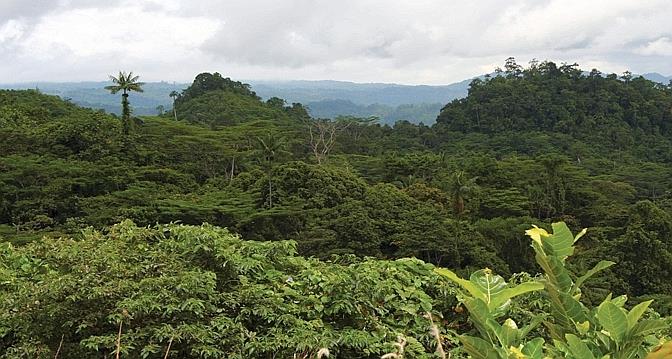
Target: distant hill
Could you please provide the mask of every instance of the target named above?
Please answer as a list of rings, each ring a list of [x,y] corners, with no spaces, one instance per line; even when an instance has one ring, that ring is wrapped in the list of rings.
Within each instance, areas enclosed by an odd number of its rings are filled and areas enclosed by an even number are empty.
[[[442,105],[456,98],[466,96],[470,80],[443,86],[417,86],[376,83],[359,83],[325,80],[327,81],[245,81],[251,85],[253,91],[264,100],[274,97],[285,99],[289,105],[294,102],[305,104],[310,110],[312,116],[322,118],[332,118],[343,115],[363,117],[377,116],[382,122],[392,124],[399,120],[429,124],[434,122]],[[109,82],[96,82],[50,83],[45,82],[10,84],[0,84],[0,88],[19,89],[38,89],[45,94],[56,95],[84,107],[104,110],[111,113],[120,113],[119,96],[110,94],[104,88]],[[157,106],[163,106],[165,110],[172,108],[172,101],[168,96],[171,91],[181,91],[190,85],[183,83],[151,82],[145,84],[143,93],[132,93],[130,101],[136,115],[153,115],[158,113]]]
[[[454,99],[466,97],[471,79],[452,84],[439,86],[417,85],[406,85],[379,83],[359,83],[327,80],[317,81],[265,81],[261,80],[243,81],[250,84],[253,91],[264,100],[274,97],[285,99],[289,103],[303,103],[314,118],[333,118],[338,116],[379,117],[382,123],[393,124],[397,121],[404,120],[415,123],[433,124],[443,104],[448,103]],[[37,89],[46,94],[56,95],[81,106],[104,110],[111,113],[120,113],[119,96],[110,94],[103,88],[110,83],[102,81],[96,82],[50,83],[45,82],[12,84],[0,84],[0,88],[21,89]],[[131,104],[136,115],[156,115],[158,106],[163,106],[165,110],[172,108],[172,100],[168,96],[171,91],[181,91],[190,85],[185,83],[151,82],[144,86],[145,92],[131,94]],[[672,80],[672,76],[665,76],[658,73],[647,73],[642,75],[646,79],[665,84]]]
[[[249,81],[258,95],[264,98],[274,96],[286,99],[289,102],[299,102],[306,103],[337,99],[350,101],[360,105],[380,104],[394,107],[404,104],[437,103],[446,103],[453,99],[466,96],[468,87],[471,79],[452,84],[440,86],[387,84],[383,83],[359,83],[336,81]]]
[[[440,103],[433,103],[403,104],[395,107],[381,104],[360,105],[349,100],[338,99],[334,100],[325,100],[305,103],[310,115],[316,118],[334,118],[340,116],[352,116],[365,118],[374,116],[379,118],[381,123],[393,125],[396,121],[408,121],[412,123],[423,123],[427,125],[435,123],[438,114],[443,105]]]
[[[641,76],[649,80],[667,85],[672,79],[672,76],[665,76],[658,73],[646,73]]]
[[[106,81],[99,82],[79,82],[57,83],[44,82],[11,84],[0,84],[0,88],[17,89],[38,89],[40,92],[51,95],[55,95],[81,106],[97,109],[102,109],[110,113],[115,113],[119,114],[121,109],[119,95],[113,95],[103,88],[110,83]],[[183,84],[163,82],[150,82],[143,85],[144,93],[132,93],[130,97],[131,105],[135,114],[140,115],[153,115],[157,114],[157,107],[162,106],[166,109],[172,108],[172,101],[169,95],[172,90],[180,91],[189,85]]]
[[[286,99],[289,103],[298,102],[305,104],[313,117],[326,118],[332,118],[342,115],[362,117],[378,116],[382,123],[393,124],[397,121],[404,120],[414,123],[421,123],[430,124],[434,123],[442,105],[454,99],[466,96],[471,79],[449,85],[439,86],[417,85],[406,85],[379,83],[358,83],[338,81],[251,81],[253,89],[263,98],[274,96]]]

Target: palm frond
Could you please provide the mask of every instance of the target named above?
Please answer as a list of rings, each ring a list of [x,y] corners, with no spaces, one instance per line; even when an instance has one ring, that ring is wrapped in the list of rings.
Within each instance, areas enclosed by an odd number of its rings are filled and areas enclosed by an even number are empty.
[[[134,76],[132,71],[127,73],[123,71],[120,71],[118,77],[110,75],[109,78],[116,85],[106,86],[105,89],[110,91],[112,94],[116,94],[117,92],[122,91],[126,92],[128,91],[143,92],[145,91],[141,88],[146,84],[142,82],[138,82],[139,76]]]

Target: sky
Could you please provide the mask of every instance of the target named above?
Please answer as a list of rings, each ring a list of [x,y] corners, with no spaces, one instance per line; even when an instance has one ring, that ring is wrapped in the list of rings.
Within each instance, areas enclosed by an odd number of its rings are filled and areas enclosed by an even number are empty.
[[[333,80],[414,84],[448,84],[491,72],[511,55],[523,66],[533,59],[577,63],[585,70],[596,68],[606,73],[621,73],[627,69],[635,73],[657,72],[667,76],[672,73],[672,0],[279,0],[0,0],[0,83],[48,81],[101,81],[120,70],[133,71],[145,81],[191,82],[198,73],[215,71],[237,80]]]

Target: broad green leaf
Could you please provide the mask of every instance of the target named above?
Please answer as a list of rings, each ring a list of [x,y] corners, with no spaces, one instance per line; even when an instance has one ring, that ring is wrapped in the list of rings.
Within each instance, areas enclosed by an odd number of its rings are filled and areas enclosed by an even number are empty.
[[[563,357],[567,357],[571,355],[571,351],[567,343],[565,343],[566,339],[567,338],[563,337],[562,340],[557,339],[553,339],[553,346],[564,354]]]
[[[553,233],[550,237],[542,237],[541,239],[545,253],[550,256],[554,256],[564,262],[565,258],[573,254],[574,249],[573,245],[574,241],[574,237],[569,229],[564,222],[552,223]]]
[[[516,287],[504,289],[498,293],[494,296],[489,304],[489,309],[494,310],[500,307],[505,304],[505,302],[514,297],[523,294],[534,291],[542,290],[544,288],[544,284],[540,282],[527,282],[517,285]]]
[[[669,329],[669,327],[664,321],[660,320],[642,320],[635,325],[628,333],[631,338],[637,338],[635,337],[645,336],[656,333],[662,330]]]
[[[628,323],[627,318],[622,309],[610,301],[604,301],[598,308],[597,313],[597,317],[604,330],[608,332],[613,340],[618,344],[622,343],[625,334],[627,330]]]
[[[590,350],[587,345],[576,336],[572,334],[566,334],[566,339],[570,350],[573,356],[577,359],[595,359],[594,355]]]
[[[500,276],[495,274],[489,269],[475,271],[470,277],[470,282],[476,286],[484,295],[486,304],[490,307],[490,304],[494,298],[506,288],[507,284],[505,280]]]
[[[463,335],[457,337],[463,345],[464,349],[472,358],[477,359],[498,359],[497,353],[491,344],[484,340],[480,338],[470,336]]]
[[[507,348],[511,346],[516,347],[518,343],[519,337],[519,331],[516,324],[513,320],[509,318],[505,322],[499,329],[497,335],[498,338],[502,347]]]
[[[561,260],[553,256],[547,256],[542,248],[535,243],[532,244],[536,252],[535,259],[544,271],[548,282],[560,292],[569,292],[572,287],[572,281],[567,270],[565,268]]]
[[[486,299],[484,295],[480,289],[475,285],[469,281],[459,277],[459,276],[450,270],[445,268],[437,268],[433,270],[440,275],[443,276],[456,283],[466,290],[475,298],[481,299],[481,300],[485,301]]]
[[[534,338],[525,344],[522,349],[522,353],[533,359],[541,359],[543,356],[543,352],[544,338]]]
[[[483,301],[479,299],[469,299],[464,301],[465,306],[469,312],[470,318],[483,337],[489,339],[489,341],[494,343],[496,338],[499,342],[500,325],[496,322]]]
[[[551,304],[551,308],[553,316],[558,324],[559,324],[563,327],[564,331],[573,331],[575,322],[583,322],[587,320],[582,304],[567,293],[559,292],[553,287],[547,288],[547,290]]]
[[[610,300],[613,304],[620,308],[623,308],[628,299],[627,295],[621,295],[617,297]]]
[[[593,268],[589,270],[583,275],[577,279],[574,285],[574,290],[579,289],[584,282],[591,277],[597,273],[605,269],[610,267],[615,264],[615,262],[609,261],[605,261],[603,260],[596,264]]]
[[[653,301],[652,299],[648,301],[642,302],[638,304],[629,311],[627,315],[628,325],[628,329],[632,329]]]

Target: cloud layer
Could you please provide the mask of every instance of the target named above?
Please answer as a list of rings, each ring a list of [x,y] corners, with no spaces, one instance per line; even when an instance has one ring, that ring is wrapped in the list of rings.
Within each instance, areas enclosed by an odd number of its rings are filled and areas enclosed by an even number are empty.
[[[418,0],[413,1],[381,0],[230,0],[224,1],[190,0],[128,0],[112,2],[103,0],[3,0],[0,5],[0,82],[96,80],[120,69],[133,70],[147,80],[189,81],[200,71],[217,71],[237,79],[336,79],[340,80],[437,84],[454,82],[489,71],[512,55],[522,63],[535,58],[579,63],[586,69],[597,67],[604,72],[621,72],[627,69],[637,73],[651,72],[672,73],[672,3],[667,0],[594,0],[589,2],[576,0],[490,0],[468,1]]]

